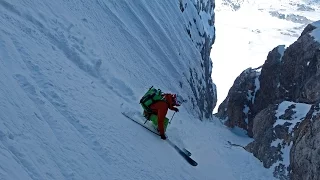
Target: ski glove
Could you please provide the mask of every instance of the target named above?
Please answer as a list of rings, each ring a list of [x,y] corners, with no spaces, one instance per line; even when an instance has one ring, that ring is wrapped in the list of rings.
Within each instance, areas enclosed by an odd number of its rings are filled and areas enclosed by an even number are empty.
[[[166,136],[163,134],[164,135],[160,135],[161,139],[166,140]]]

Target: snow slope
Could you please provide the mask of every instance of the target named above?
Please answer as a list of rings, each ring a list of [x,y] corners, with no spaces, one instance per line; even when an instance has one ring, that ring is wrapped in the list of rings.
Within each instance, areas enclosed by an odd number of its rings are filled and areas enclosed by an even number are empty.
[[[320,21],[317,21],[311,24],[317,28],[311,32],[312,37],[318,42],[320,43]]]
[[[193,61],[201,56],[198,51],[183,32],[183,19],[180,13],[178,1],[134,1],[77,1],[73,0],[39,1],[24,0],[20,1],[0,0],[0,162],[0,178],[5,180],[82,179],[195,179],[203,180],[226,179],[272,179],[271,171],[264,169],[259,161],[240,147],[228,145],[227,140],[245,146],[250,140],[236,132],[232,133],[217,121],[201,122],[190,115],[190,109],[183,106],[174,118],[168,130],[168,136],[180,144],[184,144],[192,153],[195,160],[200,164],[196,167],[190,166],[164,141],[122,116],[120,112],[124,110],[140,111],[138,100],[149,86],[156,84],[165,91],[177,92],[183,95],[191,94],[188,88],[179,91],[177,80],[181,80],[181,71],[199,65]]]
[[[213,59],[213,65],[212,76],[213,80],[217,86],[218,101],[215,110],[216,112],[218,107],[226,97],[230,88],[236,78],[241,72],[249,67],[255,68],[261,66],[266,59],[268,52],[278,45],[284,45],[288,46],[294,42],[307,24],[313,21],[319,20],[320,14],[320,5],[318,1],[316,4],[310,4],[300,0],[216,0],[216,40],[211,53],[211,57]],[[304,9],[300,7],[308,7]],[[308,10],[310,8],[314,10]]]

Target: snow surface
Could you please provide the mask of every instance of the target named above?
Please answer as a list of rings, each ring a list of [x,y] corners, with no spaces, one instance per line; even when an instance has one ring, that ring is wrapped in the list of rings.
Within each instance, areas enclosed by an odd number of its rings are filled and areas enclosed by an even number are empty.
[[[214,38],[215,34],[215,32],[214,27],[209,25],[209,23],[208,23],[211,18],[211,16],[207,13],[203,11],[200,11],[199,16],[200,14],[201,20],[201,25],[202,23],[206,32],[210,32],[208,34],[211,39]]]
[[[273,126],[274,127],[278,125],[282,125],[287,122],[292,124],[289,127],[289,133],[291,133],[296,124],[300,122],[305,118],[306,114],[310,111],[311,105],[303,103],[298,103],[287,101],[283,101],[283,102],[279,104],[278,108],[276,111],[276,117],[277,119]],[[280,116],[285,114],[285,112],[288,108],[288,107],[292,105],[295,105],[295,108],[291,109],[295,112],[291,117],[292,118],[291,120],[287,120],[281,119],[281,117]]]
[[[289,125],[288,134],[292,133],[294,127],[305,118],[306,114],[310,111],[311,105],[302,103],[298,103],[287,101],[283,101],[283,102],[279,104],[278,108],[276,111],[276,115],[275,115],[277,119],[273,126],[274,128],[278,125],[283,125],[286,123],[292,123]],[[281,150],[281,154],[279,155],[283,158],[272,165],[271,169],[273,169],[281,164],[285,166],[285,167],[289,167],[290,163],[290,151],[292,147],[293,143],[291,142],[288,143],[286,140],[280,139],[274,139],[276,140],[272,141],[271,146],[278,147],[280,144]],[[294,112],[291,116],[291,120],[287,120],[281,119],[280,115],[284,115],[286,110],[293,105],[296,107],[292,109]],[[286,169],[284,173],[284,174],[288,175],[288,171]]]
[[[317,22],[313,22],[312,25],[318,28],[320,28],[320,21],[315,21]]]
[[[316,27],[318,27],[310,33],[312,37],[313,35],[314,39],[320,43],[320,21],[317,21],[311,24],[314,25]]]
[[[272,141],[271,146],[277,147],[279,144],[283,142],[283,140],[279,139],[275,139],[277,140]]]
[[[281,154],[282,160],[280,160],[273,164],[270,168],[270,169],[274,169],[281,164],[285,166],[284,172],[283,173],[284,175],[288,175],[289,171],[288,173],[287,168],[289,167],[290,163],[290,151],[292,147],[293,143],[289,143],[289,145],[285,145],[281,146]]]
[[[186,23],[179,8],[179,2],[170,0],[150,2],[146,0],[136,1],[77,1],[73,0],[65,1],[0,0],[0,156],[0,179],[10,180],[77,179],[185,179],[204,180],[273,179],[271,170],[263,168],[262,163],[240,147],[228,146],[227,141],[244,146],[252,140],[235,131],[230,131],[217,120],[202,122],[190,115],[192,111],[183,105],[168,128],[168,136],[177,141],[180,140],[192,153],[192,157],[200,164],[196,167],[189,166],[166,142],[124,117],[120,112],[127,109],[141,111],[138,102],[145,90],[152,85],[156,84],[165,91],[171,91],[186,95],[191,93],[185,86],[180,90],[178,81],[185,83],[180,72],[186,73],[189,67],[196,67],[201,56],[186,34],[181,33],[185,30],[182,24]],[[173,116],[171,111],[167,117]]]
[[[294,14],[304,16],[313,21],[319,20],[320,14],[320,8],[319,3],[313,6],[316,11],[298,11],[294,4],[300,3],[303,4],[304,2],[297,0],[249,0],[243,1],[231,0],[227,2],[241,2],[240,10],[235,11],[223,5],[224,0],[216,0],[215,24],[216,30],[216,40],[211,52],[211,57],[213,60],[212,78],[217,87],[217,91],[218,101],[216,106],[214,112],[218,111],[218,106],[223,102],[235,80],[241,73],[245,69],[249,67],[258,67],[262,65],[266,59],[269,52],[275,47],[281,44],[288,46],[294,42],[301,33],[306,24],[296,23],[270,16],[269,11],[276,11],[283,14]]]

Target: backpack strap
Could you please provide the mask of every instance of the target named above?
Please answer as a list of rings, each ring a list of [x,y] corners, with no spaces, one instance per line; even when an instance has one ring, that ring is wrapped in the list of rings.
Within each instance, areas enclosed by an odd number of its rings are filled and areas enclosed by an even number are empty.
[[[149,106],[154,103],[153,100],[154,94],[149,94],[141,98],[140,103],[142,105],[143,109],[149,113],[152,113],[152,111],[150,107]],[[152,103],[148,106],[145,105],[145,101],[146,102],[151,99],[152,101]]]
[[[165,99],[160,89],[156,89],[151,86],[146,94],[140,99],[140,103],[144,110],[149,113],[153,113],[150,107],[153,104],[159,101],[164,101]]]

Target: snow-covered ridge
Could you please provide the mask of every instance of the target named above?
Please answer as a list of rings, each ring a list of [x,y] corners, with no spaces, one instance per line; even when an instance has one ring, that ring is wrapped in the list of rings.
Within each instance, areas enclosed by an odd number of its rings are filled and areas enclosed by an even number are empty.
[[[200,112],[196,113],[195,115],[202,119],[210,118],[212,115],[212,109],[215,107],[217,98],[216,95],[216,89],[215,85],[212,81],[211,75],[212,71],[212,62],[210,58],[211,47],[215,40],[215,33],[214,20],[215,16],[214,9],[215,6],[214,1],[208,0],[195,1],[191,2],[188,0],[179,0],[179,6],[181,11],[184,18],[184,28],[189,37],[191,41],[201,54],[201,59],[197,60],[200,64],[201,68],[200,70],[202,74],[199,74],[199,68],[191,66],[188,71],[190,75],[190,79],[188,79],[188,83],[192,90],[193,94],[195,98],[191,98],[191,102],[193,107],[199,107]],[[192,14],[197,14],[200,16],[195,16]]]

